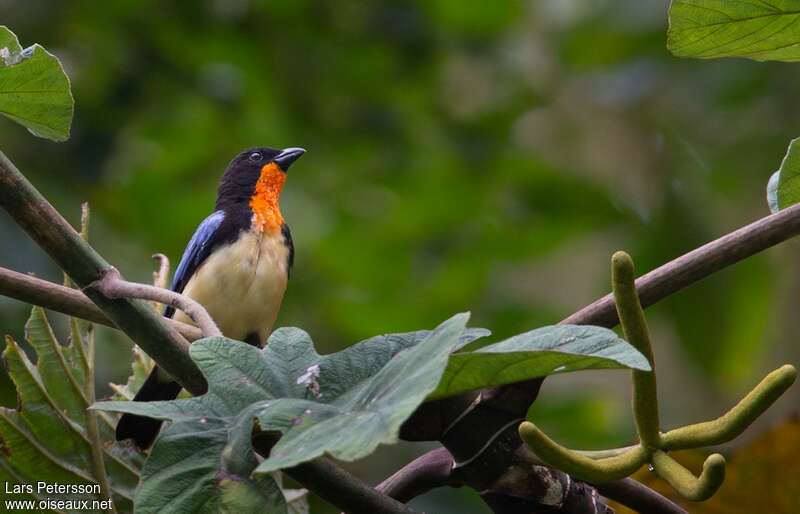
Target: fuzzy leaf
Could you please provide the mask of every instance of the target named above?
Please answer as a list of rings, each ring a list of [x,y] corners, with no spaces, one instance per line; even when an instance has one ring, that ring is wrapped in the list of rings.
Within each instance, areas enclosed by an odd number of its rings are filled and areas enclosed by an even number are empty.
[[[62,345],[55,337],[43,309],[35,306],[26,327],[26,338],[37,353],[37,361],[35,366],[14,340],[7,337],[2,359],[17,389],[19,409],[0,408],[0,475],[11,484],[33,484],[35,488],[37,482],[72,484],[98,484],[97,470],[92,463],[92,448],[87,428],[85,381],[95,379],[87,363],[84,345],[88,334],[76,324],[72,324],[72,344]],[[113,422],[107,414],[101,412],[97,420],[106,476],[110,486],[115,507],[119,513],[133,512],[132,498],[139,479],[139,471],[143,460],[141,455],[129,447],[113,446]],[[90,500],[107,498],[97,495],[82,495],[38,494],[15,495],[13,499],[49,499],[60,500],[77,499]]]
[[[204,513],[231,512],[236,509],[242,509],[246,512],[286,513],[285,502],[278,486],[270,476],[253,480],[229,470],[221,457],[228,443],[228,424],[222,419],[200,417],[190,421],[174,423],[165,429],[156,442],[142,472],[142,483],[136,495],[136,513]],[[245,457],[237,455],[230,460],[240,463],[248,462]],[[251,468],[257,465],[254,461],[250,463]]]
[[[400,426],[436,387],[446,366],[449,354],[457,344],[465,328],[467,314],[461,314],[450,319],[413,348],[398,354],[369,379],[327,404],[310,405],[302,400],[279,400],[275,402],[291,402],[297,413],[290,421],[283,436],[272,450],[269,458],[259,465],[256,472],[268,472],[292,466],[328,453],[340,460],[350,461],[367,456],[380,444],[396,443]],[[257,418],[263,427],[286,413],[273,414],[271,405],[259,411]]]
[[[547,375],[584,369],[625,368],[649,370],[650,366],[644,356],[631,345],[619,337],[612,331],[601,327],[568,325],[555,325],[530,331],[471,352],[458,353],[451,356],[447,367],[440,383],[428,399],[437,399],[477,389],[517,382]]]
[[[22,49],[16,36],[6,26],[0,26],[0,113],[28,128],[30,132],[35,135],[57,141],[68,140],[73,114],[74,104],[69,81],[58,59],[38,44]]]
[[[672,0],[669,11],[668,49],[676,56],[699,58],[744,57],[760,61],[772,60],[785,61],[800,61],[800,7],[796,0],[736,0]]]

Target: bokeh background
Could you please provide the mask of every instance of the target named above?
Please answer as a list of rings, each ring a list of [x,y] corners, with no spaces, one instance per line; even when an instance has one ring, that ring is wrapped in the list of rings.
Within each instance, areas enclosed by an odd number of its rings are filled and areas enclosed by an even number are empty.
[[[292,168],[281,205],[294,234],[297,263],[278,323],[309,330],[321,351],[333,351],[375,334],[433,327],[457,311],[472,310],[472,325],[490,328],[497,339],[556,322],[609,290],[609,255],[618,248],[631,252],[641,273],[767,213],[764,188],[792,137],[800,136],[800,67],[743,60],[680,60],[666,52],[667,3],[632,0],[536,0],[503,2],[419,1],[215,0],[193,2],[0,0],[0,21],[17,33],[24,47],[38,41],[60,57],[72,80],[76,111],[71,140],[61,145],[38,139],[5,119],[0,120],[1,147],[68,218],[77,222],[81,201],[92,204],[93,244],[130,279],[150,281],[154,252],[164,252],[176,263],[195,226],[212,208],[216,183],[227,161],[245,146],[304,146],[309,152]],[[793,241],[720,273],[648,310],[655,337],[664,423],[667,427],[717,415],[774,366],[800,362],[800,321],[795,311],[800,292],[800,244]],[[628,443],[633,433],[625,372],[582,372],[549,379],[530,414],[554,437],[574,447],[597,448]],[[3,213],[0,217],[0,265],[59,281],[59,270]],[[101,332],[99,391],[127,376],[130,343],[108,329]],[[400,443],[349,467],[375,483],[429,446]],[[486,512],[473,492],[453,489],[419,498],[414,505],[436,513]],[[799,390],[797,386],[743,437],[743,441],[797,413]],[[0,299],[0,329],[20,340],[29,307],[11,300]],[[0,377],[0,403],[14,405],[14,391],[5,374]]]

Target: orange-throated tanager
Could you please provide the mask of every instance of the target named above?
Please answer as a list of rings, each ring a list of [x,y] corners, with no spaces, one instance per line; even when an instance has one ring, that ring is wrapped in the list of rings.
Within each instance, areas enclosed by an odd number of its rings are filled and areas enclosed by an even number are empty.
[[[173,278],[171,289],[195,300],[204,306],[226,337],[261,346],[270,333],[279,311],[293,262],[294,252],[290,231],[281,214],[279,200],[288,169],[305,151],[300,148],[275,149],[263,147],[243,151],[230,162],[221,179],[218,189],[214,212],[199,225],[187,246]],[[148,448],[159,432],[161,421],[125,413],[116,427],[116,440],[133,439],[140,448]],[[177,396],[182,387],[156,366],[135,396],[134,401],[172,400]],[[185,314],[168,306],[163,315],[185,322],[191,322]]]

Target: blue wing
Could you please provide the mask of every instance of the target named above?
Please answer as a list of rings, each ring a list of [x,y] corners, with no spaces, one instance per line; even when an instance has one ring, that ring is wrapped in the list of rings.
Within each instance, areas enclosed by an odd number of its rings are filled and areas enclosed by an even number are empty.
[[[225,212],[220,210],[213,213],[209,216],[199,225],[186,248],[174,275],[171,290],[181,293],[194,273],[210,254],[218,241],[219,229],[225,218]],[[167,306],[164,313],[165,317],[172,317],[175,311],[173,307]]]

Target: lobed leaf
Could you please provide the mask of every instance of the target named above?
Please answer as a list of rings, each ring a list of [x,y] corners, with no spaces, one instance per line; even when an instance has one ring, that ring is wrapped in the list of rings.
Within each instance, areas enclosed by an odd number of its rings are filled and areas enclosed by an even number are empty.
[[[796,0],[672,0],[669,10],[669,25],[667,47],[675,56],[699,58],[744,57],[760,61],[774,60],[783,61],[800,61],[800,6]]]
[[[26,338],[38,356],[35,366],[13,339],[7,337],[2,359],[18,393],[18,409],[0,408],[0,476],[7,478],[9,484],[31,484],[35,486],[37,482],[73,484],[99,484],[98,472],[92,464],[92,445],[87,432],[85,381],[95,379],[85,357],[85,334],[79,325],[71,323],[71,343],[63,346],[56,338],[43,309],[34,306],[26,327]],[[132,512],[134,492],[139,480],[139,472],[142,462],[141,455],[130,447],[112,446],[113,430],[111,420],[104,414],[98,418],[105,473],[117,513]],[[14,498],[67,500],[72,499],[91,500],[95,497],[35,493],[20,495]],[[98,495],[96,499],[106,500]]]

